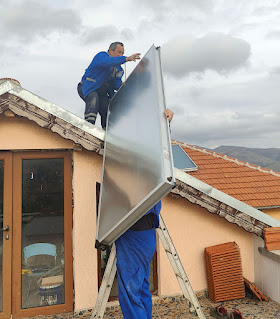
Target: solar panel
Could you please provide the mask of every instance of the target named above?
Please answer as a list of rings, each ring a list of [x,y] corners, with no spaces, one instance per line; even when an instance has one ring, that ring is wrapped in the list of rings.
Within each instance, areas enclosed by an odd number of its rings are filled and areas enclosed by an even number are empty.
[[[168,121],[164,116],[165,104],[159,47],[152,46],[136,67],[125,83],[110,102],[104,151],[102,180],[100,194],[97,230],[96,246],[109,245],[136,222],[175,186],[175,181],[173,171],[173,162]]]
[[[194,171],[198,169],[197,165],[193,162],[186,152],[182,149],[180,145],[176,144],[177,145],[172,145],[173,160],[174,164],[175,167],[184,171]]]

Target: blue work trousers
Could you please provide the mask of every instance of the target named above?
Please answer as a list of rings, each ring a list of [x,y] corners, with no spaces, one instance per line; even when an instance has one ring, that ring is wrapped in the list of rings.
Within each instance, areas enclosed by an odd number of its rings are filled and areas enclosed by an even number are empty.
[[[81,81],[78,85],[77,90],[79,95],[85,102],[85,112],[84,116],[85,120],[93,124],[95,124],[97,115],[99,113],[101,117],[101,125],[104,130],[106,130],[106,126],[107,114],[109,102],[109,97],[107,92],[108,88],[108,84],[106,83],[105,83],[98,89],[89,93],[86,97],[83,94],[82,88],[82,84]]]
[[[156,237],[155,228],[147,230],[137,231],[128,230],[115,242],[117,253],[118,292],[119,300],[124,319],[152,319],[152,298],[149,289],[149,265],[153,257],[156,247]]]

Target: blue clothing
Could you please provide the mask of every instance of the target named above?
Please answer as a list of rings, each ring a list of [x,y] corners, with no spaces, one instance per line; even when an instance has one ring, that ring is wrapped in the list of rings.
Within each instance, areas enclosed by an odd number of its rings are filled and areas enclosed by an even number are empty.
[[[86,105],[84,117],[89,123],[95,124],[98,112],[101,116],[101,124],[103,129],[106,130],[107,115],[109,100],[122,85],[122,77],[124,72],[121,65],[126,62],[126,56],[114,57],[110,57],[107,52],[99,52],[93,59],[91,63],[85,72],[80,83],[79,83],[77,88],[79,96],[84,100]]]
[[[122,83],[121,79],[124,72],[121,65],[126,62],[126,56],[114,57],[110,57],[107,52],[99,52],[93,59],[82,78],[83,86],[82,90],[85,97],[91,92],[96,90],[102,86],[105,82],[109,81],[108,93],[110,98],[114,95],[114,91],[119,89]]]
[[[78,85],[77,90],[79,95],[85,102],[85,111],[84,116],[85,120],[93,124],[95,124],[98,112],[100,114],[101,118],[101,125],[104,130],[106,130],[107,116],[109,101],[109,97],[107,93],[108,92],[103,89],[104,85],[106,90],[106,83],[96,90],[91,92],[85,97],[84,98],[82,87],[83,89],[83,84],[80,82]]]
[[[156,247],[156,236],[155,227],[151,229],[138,231],[128,230],[121,236],[115,242],[117,253],[118,294],[119,300],[124,319],[152,319],[152,298],[149,289],[149,265],[153,257]],[[156,223],[155,226],[158,226],[159,220],[159,215],[161,208],[161,201],[150,210],[146,214],[153,213],[154,219]]]

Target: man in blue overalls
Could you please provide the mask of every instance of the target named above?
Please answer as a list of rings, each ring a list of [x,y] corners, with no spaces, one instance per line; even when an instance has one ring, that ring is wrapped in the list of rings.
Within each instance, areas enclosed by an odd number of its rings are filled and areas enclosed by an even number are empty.
[[[149,289],[149,265],[153,257],[156,247],[156,233],[155,228],[157,228],[159,224],[159,216],[161,208],[161,200],[151,209],[137,222],[128,230],[115,241],[117,253],[118,296],[122,312],[125,319],[152,319],[152,298]],[[165,114],[170,123],[173,116],[173,111],[166,109]]]
[[[122,84],[122,77],[124,72],[121,64],[130,61],[135,61],[140,59],[140,53],[136,53],[128,57],[124,56],[124,45],[120,42],[115,42],[110,45],[108,52],[99,52],[93,59],[91,63],[85,72],[80,83],[79,83],[77,88],[79,96],[86,102],[85,111],[85,120],[95,125],[95,123],[98,112],[101,117],[101,125],[104,130],[106,129],[106,121],[109,101]]]

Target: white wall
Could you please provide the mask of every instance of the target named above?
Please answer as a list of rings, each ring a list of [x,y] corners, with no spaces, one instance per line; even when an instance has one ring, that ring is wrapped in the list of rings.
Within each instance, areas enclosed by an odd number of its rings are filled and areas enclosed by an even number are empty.
[[[255,284],[265,295],[279,303],[280,303],[280,263],[272,259],[261,254],[258,250],[259,247],[266,247],[263,239],[255,235],[254,236],[254,252]]]

